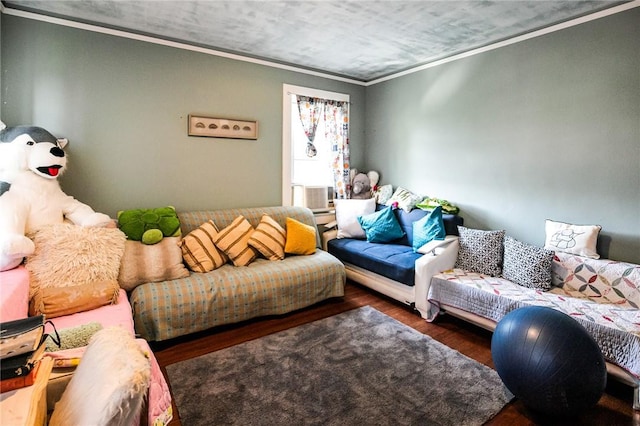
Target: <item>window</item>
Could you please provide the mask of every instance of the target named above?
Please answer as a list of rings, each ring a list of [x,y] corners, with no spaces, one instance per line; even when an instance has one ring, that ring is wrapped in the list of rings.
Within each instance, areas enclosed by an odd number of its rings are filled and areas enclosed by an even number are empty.
[[[311,157],[307,155],[307,145],[308,139],[304,132],[300,118],[297,103],[297,95],[342,102],[349,102],[349,95],[284,84],[283,89],[283,168],[282,191],[282,205],[292,205],[292,185],[297,184],[312,186],[334,186],[334,173],[332,165],[335,155],[332,151],[331,143],[325,137],[325,127],[324,114],[320,114],[314,144],[317,154]]]
[[[308,139],[304,132],[303,126],[299,117],[299,112],[297,104],[296,95],[290,95],[291,102],[291,122],[292,170],[291,181],[292,185],[325,186],[333,187],[333,173],[331,167],[332,156],[330,155],[331,149],[330,145],[325,136],[325,120],[321,114],[318,124],[314,141],[316,155],[312,156],[308,155],[307,149]]]

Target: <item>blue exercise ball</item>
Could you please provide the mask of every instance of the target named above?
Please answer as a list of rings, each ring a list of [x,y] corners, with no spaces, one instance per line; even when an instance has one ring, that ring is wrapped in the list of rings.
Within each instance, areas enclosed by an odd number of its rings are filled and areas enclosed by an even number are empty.
[[[492,337],[491,352],[495,368],[506,387],[530,409],[549,415],[570,416],[580,413],[596,404],[604,391],[607,377],[605,361],[601,351],[597,344],[582,325],[568,315],[548,307],[533,306],[516,309],[508,314],[499,321]]]

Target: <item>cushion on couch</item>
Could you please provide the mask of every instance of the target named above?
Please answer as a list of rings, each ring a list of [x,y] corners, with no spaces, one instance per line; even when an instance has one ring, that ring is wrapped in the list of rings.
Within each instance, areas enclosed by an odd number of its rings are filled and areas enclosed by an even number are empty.
[[[387,201],[390,199],[393,194],[393,188],[391,184],[387,184],[376,188],[374,191],[374,198],[378,204],[386,205]]]
[[[62,223],[43,227],[31,235],[36,247],[35,252],[27,258],[25,266],[30,273],[30,311],[32,315],[36,312],[43,313],[50,317],[65,315],[92,309],[116,301],[119,288],[114,287],[117,282],[121,261],[124,252],[126,237],[118,228],[89,228],[66,223]],[[63,290],[64,286],[72,289]]]
[[[545,248],[551,250],[565,252],[595,259],[597,259],[601,256],[597,253],[596,247],[597,241],[601,226],[597,225],[577,225],[549,220],[545,220]]]
[[[125,249],[122,257],[118,279],[120,286],[129,292],[138,285],[148,282],[154,282],[186,277],[190,274],[183,264],[183,257],[180,245],[180,237],[167,237],[153,245],[148,245],[138,241],[129,240],[125,241]]]
[[[388,206],[392,206],[397,202],[397,207],[408,213],[413,210],[416,204],[421,201],[425,197],[414,193],[406,189],[401,187],[397,187],[391,198],[389,198],[385,204]]]
[[[467,228],[463,226],[458,226],[459,236],[459,247],[458,256],[455,264],[455,268],[461,269],[491,276],[500,276],[502,271],[503,253],[504,249],[503,245],[505,233],[504,230],[489,231]]]
[[[94,281],[117,280],[122,256],[124,252],[126,236],[119,230],[115,228],[90,228],[64,223],[43,227],[31,235],[36,247],[35,252],[27,258],[25,266],[31,275],[30,282],[30,297],[41,287],[57,287],[72,286],[89,283]]]
[[[338,229],[337,238],[366,238],[366,234],[359,223],[357,217],[373,213],[376,209],[375,199],[370,199],[336,199],[334,202],[336,213],[336,220]]]
[[[522,286],[547,291],[552,287],[551,270],[554,253],[553,251],[523,243],[509,236],[505,236],[504,243],[504,253],[502,277]]]
[[[92,310],[107,305],[116,303],[119,295],[120,287],[116,280],[105,280],[103,281],[93,281],[72,286],[56,287],[42,287],[38,289],[30,300],[29,309],[29,315],[32,316],[43,314],[48,318],[53,318]]]
[[[356,217],[359,223],[365,232],[367,242],[380,243],[385,243],[393,241],[403,237],[404,236],[404,232],[400,226],[391,206],[370,214]]]
[[[405,234],[402,238],[393,242],[396,243],[411,246],[413,246],[413,223],[425,217],[430,211],[419,209],[414,209],[408,213],[401,209],[394,209],[394,213],[399,223]],[[463,225],[463,218],[457,215],[443,214],[442,217],[446,235],[458,235],[458,225]],[[386,207],[378,204],[377,209],[378,210],[386,208]]]
[[[232,223],[223,229],[215,236],[213,240],[216,246],[226,254],[235,266],[247,266],[256,258],[257,252],[254,248],[248,245],[248,241],[255,230],[244,216],[239,216],[234,219]]]
[[[414,252],[417,252],[419,248],[433,240],[444,240],[446,235],[444,225],[441,206],[438,206],[429,212],[421,219],[413,223],[413,238],[412,245]]]
[[[76,425],[127,425],[139,423],[139,418],[151,381],[151,364],[149,358],[128,330],[117,327],[109,327],[101,330],[92,336],[80,363],[55,408],[52,414],[49,424],[53,426]]]
[[[268,215],[264,214],[255,230],[249,239],[248,244],[258,251],[266,258],[270,260],[282,260],[285,256],[285,245],[287,237],[287,231],[272,218]]]
[[[203,273],[219,268],[228,261],[227,255],[216,246],[213,240],[219,231],[213,220],[209,220],[190,232],[180,241],[180,245],[184,261],[192,271]]]
[[[316,253],[316,243],[317,241],[316,228],[291,218],[286,218],[286,242],[284,251],[288,254],[301,255],[310,255]]]
[[[415,261],[423,255],[419,253],[414,253],[411,246],[400,244],[388,244],[370,243],[364,240],[352,239],[335,239],[328,241],[327,246],[328,252],[344,262],[355,265],[409,286],[413,286],[415,282]]]

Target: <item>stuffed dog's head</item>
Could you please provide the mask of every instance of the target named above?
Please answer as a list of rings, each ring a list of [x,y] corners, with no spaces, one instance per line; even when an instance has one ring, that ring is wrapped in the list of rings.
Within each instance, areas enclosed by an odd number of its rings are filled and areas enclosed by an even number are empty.
[[[0,169],[26,170],[30,170],[41,177],[48,179],[55,179],[62,174],[66,166],[67,157],[63,149],[67,143],[67,139],[59,139],[55,137],[45,129],[33,126],[18,126],[14,127],[7,127],[0,131],[0,150],[3,154],[0,163]]]

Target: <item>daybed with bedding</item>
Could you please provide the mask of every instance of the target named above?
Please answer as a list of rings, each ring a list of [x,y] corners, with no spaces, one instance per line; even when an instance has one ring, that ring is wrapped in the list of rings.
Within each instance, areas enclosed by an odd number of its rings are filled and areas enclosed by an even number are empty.
[[[282,260],[271,260],[259,256],[246,266],[236,266],[231,262],[223,262],[214,269],[206,272],[191,272],[186,277],[138,285],[130,293],[136,332],[149,341],[160,341],[208,329],[215,326],[234,323],[262,316],[283,314],[312,305],[323,300],[344,295],[345,271],[342,263],[333,256],[318,248],[320,239],[315,235],[315,253],[306,255],[288,255]],[[188,212],[178,212],[184,241],[194,237],[194,231],[203,232],[208,225],[209,233],[232,226],[238,217],[244,217],[254,229],[260,225],[263,215],[267,215],[285,229],[289,218],[315,229],[315,220],[311,210],[300,207],[258,207]]]
[[[99,323],[102,327],[119,326],[134,334],[131,310],[125,291],[120,289],[118,295],[116,303],[102,306],[89,310],[51,318],[57,329],[61,331],[79,327],[91,323]],[[0,272],[0,285],[9,291],[3,291],[0,300],[0,321],[7,321],[26,318],[29,312],[29,292],[30,284],[29,273],[23,265],[11,270]],[[140,424],[159,425],[167,425],[172,418],[172,411],[171,398],[168,386],[153,353],[144,339],[135,339],[148,355],[151,365],[151,381],[148,392],[146,418],[141,420]],[[55,365],[47,389],[47,402],[48,410],[52,411],[56,403],[60,398],[73,374],[75,367],[60,368]],[[63,364],[81,358],[86,346],[75,348],[50,352],[46,354]],[[47,323],[46,332],[50,333],[54,330]]]
[[[598,259],[557,250],[551,251],[527,245],[505,236],[503,245],[495,246],[493,260],[485,258],[483,264],[485,268],[492,264],[500,269],[492,271],[470,266],[461,256],[476,255],[470,234],[477,231],[462,228],[460,240],[446,247],[438,257],[442,256],[442,272],[433,276],[428,289],[427,298],[430,306],[428,320],[433,322],[441,313],[447,313],[493,331],[499,320],[514,309],[532,305],[549,307],[567,314],[583,325],[599,346],[607,362],[607,371],[618,379],[634,388],[633,409],[640,410],[640,265],[606,259]],[[502,231],[478,231],[496,236]],[[492,251],[485,246],[482,250],[485,254]],[[505,252],[498,251],[501,246]]]

